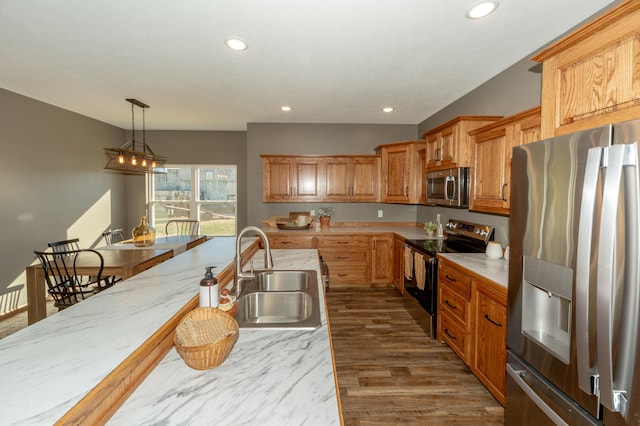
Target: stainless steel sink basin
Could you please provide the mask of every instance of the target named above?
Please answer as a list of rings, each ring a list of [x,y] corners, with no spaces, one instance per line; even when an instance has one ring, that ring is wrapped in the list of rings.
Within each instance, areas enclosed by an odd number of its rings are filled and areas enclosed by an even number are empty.
[[[261,328],[272,329],[276,328],[293,329],[314,329],[321,326],[320,305],[316,272],[312,270],[299,270],[295,271],[279,270],[263,270],[255,272],[255,277],[241,280],[243,292],[238,301],[238,311],[236,319],[241,328]]]
[[[316,281],[312,281],[314,271],[294,270],[262,270],[255,274],[256,283],[258,291],[299,291],[308,289],[312,284],[317,285]]]

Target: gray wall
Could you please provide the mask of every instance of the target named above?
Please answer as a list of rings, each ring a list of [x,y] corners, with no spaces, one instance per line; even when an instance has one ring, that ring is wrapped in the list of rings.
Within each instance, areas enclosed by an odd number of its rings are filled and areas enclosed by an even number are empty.
[[[359,221],[363,222],[408,221],[415,222],[417,206],[392,205],[375,203],[262,203],[262,169],[261,154],[310,154],[333,155],[374,154],[377,145],[398,141],[417,139],[417,125],[329,124],[293,124],[249,123],[247,134],[247,176],[248,224],[260,226],[262,221],[273,215],[287,215],[289,211],[308,211],[323,206],[332,206],[336,212],[333,220],[340,222]],[[377,219],[377,212],[381,208],[385,214],[382,219]]]
[[[238,131],[146,131],[146,142],[156,154],[167,157],[170,164],[190,165],[207,164],[236,164],[238,176],[237,217],[237,225],[240,229],[246,222],[247,201],[246,196],[247,191],[246,170],[247,159],[246,142],[246,132]],[[127,202],[128,228],[131,229],[139,223],[141,216],[146,214],[146,188],[144,176],[128,176],[127,181],[128,198]]]
[[[102,232],[111,227],[123,227],[126,221],[124,206],[126,202],[125,177],[103,171],[107,159],[102,148],[122,145],[125,135],[122,129],[4,90],[0,88],[0,138],[2,149],[0,156],[0,222],[2,229],[2,238],[0,242],[0,314],[26,304],[25,267],[34,261],[33,250],[45,250],[49,242],[79,237],[82,247],[90,247],[100,242]]]
[[[527,57],[448,106],[425,120],[419,124],[419,134],[460,115],[497,115],[508,116],[541,104],[541,67],[538,63],[531,61]],[[508,232],[509,221],[507,217],[475,213],[461,210],[420,206],[418,210],[418,221],[422,222],[433,219],[437,213],[441,214],[442,220],[446,220],[451,217],[495,226],[496,230],[495,239],[505,246],[509,243]]]

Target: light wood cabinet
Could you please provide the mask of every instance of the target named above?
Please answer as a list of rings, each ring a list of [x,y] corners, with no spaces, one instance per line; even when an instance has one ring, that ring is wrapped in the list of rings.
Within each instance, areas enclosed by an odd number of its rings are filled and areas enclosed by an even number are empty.
[[[290,233],[285,234],[268,235],[270,247],[276,249],[312,249],[316,247],[315,237],[308,235],[293,235]],[[261,248],[264,248],[264,244],[261,243]]]
[[[507,296],[505,289],[487,280],[479,280],[473,279],[473,286],[474,292],[472,297],[473,325],[472,334],[474,338],[474,343],[472,361],[470,367],[479,379],[503,406],[505,402],[506,376],[505,378],[506,355]]]
[[[345,284],[355,285],[353,284],[365,285],[370,282],[369,269],[371,252],[370,247],[370,236],[360,235],[346,235],[342,236],[323,236],[317,238],[317,248],[321,256],[327,263],[329,270],[329,280],[331,286],[339,286]]]
[[[496,283],[445,259],[439,258],[438,317],[438,337],[449,345],[502,405],[505,404],[506,333],[507,309],[507,288]]]
[[[341,202],[380,202],[380,156],[370,156],[340,157],[330,157],[326,158],[326,179],[325,183],[326,191],[324,201]]]
[[[625,1],[604,14],[536,54],[532,59],[543,63],[541,104],[542,108],[542,126],[541,137],[545,139],[558,135],[640,117],[640,1]]]
[[[382,171],[382,201],[386,203],[407,204],[420,204],[422,188],[421,182],[423,174],[422,167],[422,163],[419,154],[419,150],[425,147],[425,141],[405,141],[389,144],[381,145],[376,148],[376,152],[381,155]]]
[[[439,264],[438,279],[438,336],[452,348],[465,364],[469,365],[471,358],[470,331],[470,320],[469,316],[471,295],[471,279],[458,269],[441,260]]]
[[[539,140],[540,136],[540,107],[535,107],[479,128],[469,132],[473,150],[471,169],[471,182],[469,206],[469,210],[479,212],[509,215],[510,211],[510,185],[512,148],[524,144]]]
[[[325,159],[317,157],[279,156],[262,156],[263,162],[263,202],[313,202],[322,201],[325,191],[324,185],[325,169]]]
[[[380,284],[389,285],[393,280],[393,269],[394,265],[393,258],[393,238],[391,234],[388,235],[376,236],[371,237],[371,277],[370,282],[374,284]]]
[[[426,142],[426,166],[428,170],[435,170],[456,167],[470,167],[471,163],[471,151],[470,140],[468,134],[469,131],[493,122],[501,118],[500,116],[459,116],[422,134]]]
[[[380,157],[375,155],[357,156],[299,156],[277,155],[262,155],[263,167],[263,202],[380,202]]]
[[[393,242],[393,283],[395,287],[399,290],[401,294],[404,294],[404,256],[405,242],[404,238],[394,235]]]

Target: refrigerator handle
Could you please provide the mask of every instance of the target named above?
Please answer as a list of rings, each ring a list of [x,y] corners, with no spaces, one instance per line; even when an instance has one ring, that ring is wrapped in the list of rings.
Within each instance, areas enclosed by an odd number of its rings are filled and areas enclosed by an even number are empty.
[[[576,347],[578,384],[580,389],[588,394],[595,395],[597,391],[598,370],[595,365],[592,369],[589,349],[595,342],[589,342],[589,308],[590,274],[591,253],[593,233],[593,223],[600,170],[604,151],[604,147],[595,147],[588,150],[583,186],[579,220],[576,265],[576,299],[575,304],[576,308]]]
[[[614,326],[613,307],[616,278],[616,255],[629,255],[630,253],[620,254],[616,253],[616,233],[618,229],[617,219],[623,166],[632,166],[637,171],[637,145],[633,144],[626,144],[614,145],[608,148],[608,158],[609,162],[603,186],[602,216],[603,220],[600,229],[598,253],[597,286],[597,355],[599,366],[600,378],[599,382],[601,403],[611,411],[626,415],[628,394],[626,389],[614,389],[613,350],[613,331]],[[618,362],[624,362],[628,355],[626,349],[630,344],[621,338]],[[623,312],[621,317],[625,318],[627,313]],[[631,288],[638,284],[634,282]]]
[[[506,370],[509,375],[514,381],[539,409],[545,413],[556,425],[563,426],[569,426],[549,405],[545,403],[525,381],[523,377],[527,374],[525,370],[520,369],[516,370],[510,363],[506,363]]]

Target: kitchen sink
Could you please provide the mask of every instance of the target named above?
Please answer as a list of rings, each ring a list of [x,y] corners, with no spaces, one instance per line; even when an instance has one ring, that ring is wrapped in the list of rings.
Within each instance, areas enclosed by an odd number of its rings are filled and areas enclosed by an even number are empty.
[[[308,289],[311,285],[318,286],[315,280],[314,271],[296,270],[263,270],[255,273],[256,286],[258,291],[299,291]]]
[[[321,326],[320,307],[320,299],[318,291],[317,274],[314,270],[262,270],[254,272],[254,277],[242,279],[242,293],[238,300],[238,312],[235,318],[241,328],[286,329],[314,329]]]

